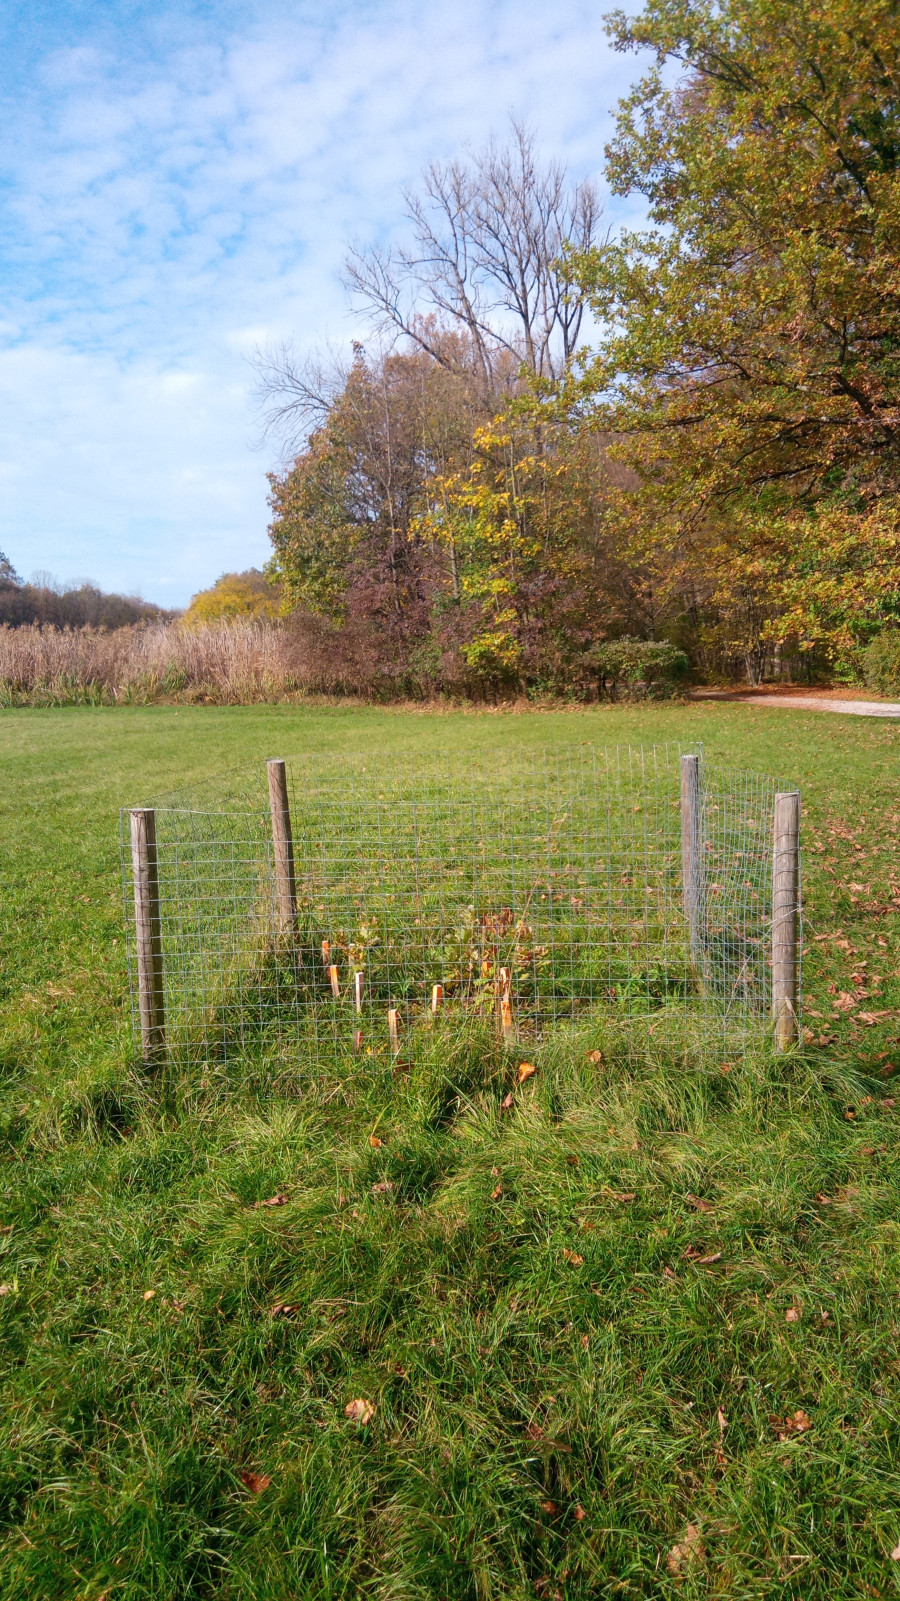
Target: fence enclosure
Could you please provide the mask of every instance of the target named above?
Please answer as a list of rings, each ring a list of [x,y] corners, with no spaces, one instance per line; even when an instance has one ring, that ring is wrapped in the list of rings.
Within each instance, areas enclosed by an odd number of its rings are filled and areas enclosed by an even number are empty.
[[[699,752],[662,747],[608,750],[582,745],[546,753],[504,754],[481,761],[427,761],[378,756],[267,763],[268,791],[215,810],[171,805],[123,811],[123,854],[134,1018],[144,1056],[222,1061],[254,1050],[290,1063],[362,1051],[406,1060],[439,1029],[490,1028],[509,1048],[526,1049],[558,1025],[607,1020],[626,1024],[625,1037],[674,1024],[698,1045],[731,1050],[772,1028],[777,1049],[795,1039],[800,1001],[799,795],[757,775],[710,768]]]

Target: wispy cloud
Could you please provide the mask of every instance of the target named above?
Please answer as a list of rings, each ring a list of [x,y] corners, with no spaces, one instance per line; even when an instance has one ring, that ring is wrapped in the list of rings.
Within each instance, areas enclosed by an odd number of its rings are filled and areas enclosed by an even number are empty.
[[[515,108],[534,121],[548,150],[565,158],[579,175],[596,171],[628,65],[609,51],[595,7],[578,0],[466,0],[306,6],[298,18],[275,0],[250,7],[215,4],[141,20],[123,4],[122,16],[62,5],[58,21],[9,64],[0,88],[6,130],[0,169],[0,544],[21,569],[49,568],[179,602],[222,569],[266,558],[265,458],[252,450],[251,373],[246,358],[257,344],[291,335],[299,346],[349,338],[353,327],[338,277],[347,240],[387,234],[399,221],[399,189],[431,158],[483,140]]]

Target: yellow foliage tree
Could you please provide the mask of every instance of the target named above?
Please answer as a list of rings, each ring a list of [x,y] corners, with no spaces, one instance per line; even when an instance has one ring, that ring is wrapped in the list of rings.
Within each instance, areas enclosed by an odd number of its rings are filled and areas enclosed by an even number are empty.
[[[241,573],[224,573],[212,587],[194,595],[182,619],[183,626],[194,627],[221,620],[229,621],[236,618],[276,618],[279,612],[279,591],[268,582],[263,573],[255,568]]]

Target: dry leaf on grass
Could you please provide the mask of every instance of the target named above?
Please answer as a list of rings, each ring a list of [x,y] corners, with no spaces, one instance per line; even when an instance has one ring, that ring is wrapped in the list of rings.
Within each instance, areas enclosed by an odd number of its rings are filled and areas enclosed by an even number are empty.
[[[579,1522],[584,1521],[586,1517],[586,1513],[582,1505],[580,1503],[575,1506],[573,1513],[574,1519]]]
[[[900,1561],[900,1542],[892,1551],[891,1554],[891,1559],[895,1561]]]
[[[598,1193],[600,1199],[612,1201],[622,1204],[631,1204],[636,1198],[636,1192],[622,1192],[611,1190],[604,1190]]]
[[[393,1181],[385,1180],[372,1185],[371,1193],[375,1195],[389,1193],[395,1188]]]
[[[369,1144],[374,1149],[382,1148],[384,1141],[373,1132],[369,1137]]]
[[[800,1307],[792,1306],[785,1311],[785,1320],[789,1323],[796,1323],[800,1321],[802,1315]]]
[[[553,1515],[557,1514],[559,1510],[558,1504],[551,1500],[547,1499],[540,1502],[540,1506],[542,1511],[548,1514]]]
[[[584,1257],[568,1248],[564,1248],[563,1253],[564,1258],[573,1266],[583,1265]]]
[[[508,1110],[512,1108],[514,1104],[514,1096],[513,1092],[509,1092],[503,1099],[501,1102],[501,1110]]]
[[[668,1572],[673,1576],[679,1574],[683,1568],[697,1561],[703,1561],[706,1555],[699,1526],[689,1523],[686,1528],[683,1538],[672,1547],[667,1556],[666,1565]]]
[[[374,1415],[375,1407],[372,1402],[364,1398],[357,1398],[350,1401],[344,1409],[345,1416],[361,1425],[367,1425]]]
[[[242,1484],[253,1494],[260,1494],[271,1485],[271,1476],[263,1474],[257,1474],[247,1470],[241,1470],[239,1476]]]
[[[12,1293],[12,1287],[8,1283],[0,1284],[0,1296],[5,1296]]]
[[[567,1164],[573,1167],[578,1167],[580,1164],[580,1159],[577,1153],[569,1153],[566,1157]]]
[[[253,1204],[253,1209],[275,1207],[287,1204],[289,1199],[288,1195],[284,1192],[280,1192],[266,1199],[257,1200]]]
[[[694,1210],[705,1213],[711,1213],[714,1209],[713,1204],[707,1200],[689,1192],[685,1196],[686,1204],[693,1208]]]
[[[603,1057],[602,1053],[598,1048],[587,1053],[587,1060],[593,1063],[599,1063],[603,1061]]]
[[[770,1415],[769,1421],[774,1427],[778,1440],[783,1442],[796,1435],[804,1433],[812,1428],[812,1421],[803,1409],[798,1409],[792,1414],[786,1414],[783,1418],[777,1414]]]
[[[720,1251],[712,1253],[704,1253],[701,1248],[689,1245],[683,1253],[683,1257],[697,1266],[710,1265],[720,1260],[724,1254]]]
[[[274,1304],[271,1308],[269,1314],[272,1319],[279,1317],[289,1317],[296,1313],[299,1309],[299,1303],[279,1303]]]
[[[534,1064],[524,1061],[518,1064],[517,1075],[518,1084],[522,1084],[536,1074],[537,1068]]]
[[[719,1407],[717,1410],[717,1419],[720,1435],[724,1436],[727,1425],[727,1417],[723,1408]]]
[[[502,1184],[498,1183],[494,1190],[491,1193],[490,1199],[494,1201],[498,1200],[502,1194]]]
[[[156,1291],[153,1289],[148,1289],[143,1294],[143,1299],[145,1302],[153,1299],[156,1295]]]

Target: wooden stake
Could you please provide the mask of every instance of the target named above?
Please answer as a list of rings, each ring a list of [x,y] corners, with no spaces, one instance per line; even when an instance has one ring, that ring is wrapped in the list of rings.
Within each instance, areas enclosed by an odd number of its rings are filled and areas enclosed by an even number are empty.
[[[776,793],[774,814],[772,995],[776,1051],[785,1050],[796,1040],[798,1033],[799,975],[800,839],[801,796],[799,791]]]
[[[691,957],[696,962],[701,962],[703,955],[703,878],[704,866],[701,849],[701,782],[700,759],[698,755],[681,755],[681,825],[684,916],[688,927]]]
[[[353,1038],[354,1050],[359,1053],[363,1048],[363,1031],[358,1029],[354,1031]]]
[[[330,942],[325,938],[321,943],[321,953],[323,964],[327,967],[331,965],[331,959]]]
[[[437,984],[433,985],[431,995],[431,1010],[432,1014],[437,1014],[443,1000],[444,994],[443,984]]]
[[[362,1013],[362,1002],[365,984],[365,976],[364,969],[356,972],[354,980],[355,1004],[355,1009],[358,1015]]]
[[[340,999],[340,994],[339,971],[337,965],[329,965],[328,972],[332,993],[335,999]]]
[[[505,1042],[510,1043],[514,1036],[514,1026],[511,1002],[508,997],[501,1000],[501,1024],[504,1040]]]
[[[399,1014],[397,1009],[393,1008],[388,1010],[388,1024],[391,1049],[392,1053],[396,1055],[399,1051]]]
[[[165,1052],[165,1005],[155,812],[151,809],[135,809],[130,812],[130,829],[133,876],[141,1038],[144,1060],[151,1062]]]
[[[294,855],[285,763],[283,759],[270,759],[267,763],[269,795],[273,838],[278,922],[283,931],[294,928],[296,919],[296,889]]]

